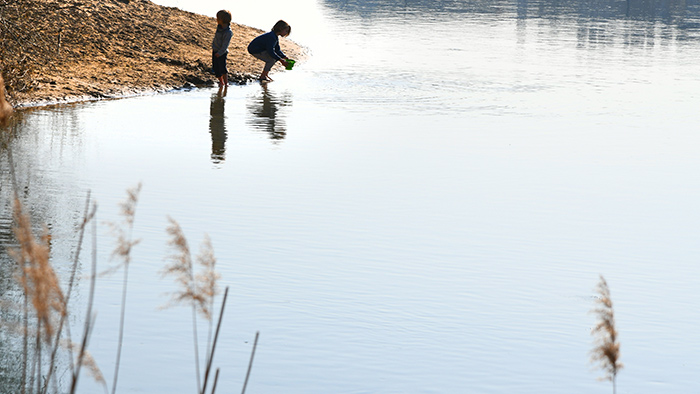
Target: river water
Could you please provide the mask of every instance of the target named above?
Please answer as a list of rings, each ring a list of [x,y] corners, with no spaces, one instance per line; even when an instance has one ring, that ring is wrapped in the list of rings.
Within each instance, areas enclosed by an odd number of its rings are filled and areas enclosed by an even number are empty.
[[[107,267],[114,242],[103,222],[118,220],[118,205],[130,187],[143,183],[133,234],[142,241],[133,252],[119,393],[176,393],[195,390],[190,313],[185,306],[161,310],[175,284],[159,275],[167,255],[167,215],[180,222],[195,253],[206,232],[211,237],[223,282],[231,290],[215,362],[221,369],[218,391],[240,391],[256,331],[261,332],[247,393],[604,393],[612,391],[589,362],[595,286],[603,274],[611,287],[624,366],[617,380],[618,393],[699,392],[700,267],[700,202],[698,112],[700,85],[700,3],[696,1],[533,1],[311,0],[258,2],[245,0],[231,8],[236,22],[268,30],[281,17],[293,26],[291,38],[309,49],[309,57],[298,62],[294,70],[273,73],[274,83],[230,87],[224,96],[213,88],[50,108],[25,112],[12,146],[23,197],[36,220],[50,225],[55,265],[65,268],[75,248],[75,231],[88,189],[98,204],[97,258]],[[121,282],[116,275],[99,278],[96,303],[97,321],[90,348],[109,382],[113,374]],[[10,209],[6,155],[2,156],[1,242],[9,243]],[[159,3],[213,16],[221,5],[212,1],[163,0]],[[77,291],[78,303],[85,303],[88,282],[83,279]],[[98,392],[88,378],[81,380],[81,393]],[[82,272],[88,273],[89,254],[84,254]],[[3,272],[5,287],[12,277]]]

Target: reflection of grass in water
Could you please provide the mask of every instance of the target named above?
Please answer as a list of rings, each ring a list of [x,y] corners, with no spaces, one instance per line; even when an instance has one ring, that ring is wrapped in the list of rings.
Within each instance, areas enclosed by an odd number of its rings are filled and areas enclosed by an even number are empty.
[[[16,246],[8,250],[17,267],[17,279],[22,295],[22,301],[11,307],[23,316],[14,322],[3,319],[0,327],[22,343],[21,360],[12,377],[2,377],[2,392],[23,393],[76,392],[81,369],[86,368],[107,393],[108,388],[103,376],[87,349],[95,318],[92,309],[97,278],[95,205],[87,199],[85,213],[78,231],[79,239],[71,269],[70,278],[64,290],[51,263],[51,234],[45,229],[41,236],[35,237],[30,220],[16,194],[13,209]],[[206,390],[213,367],[213,360],[228,292],[226,287],[215,331],[213,323],[214,298],[217,294],[219,276],[215,269],[216,260],[211,242],[206,236],[196,260],[202,271],[195,275],[186,239],[178,223],[171,219],[171,224],[167,230],[171,237],[171,245],[175,251],[163,273],[175,276],[181,288],[174,295],[174,301],[192,305],[196,348],[198,347],[196,313],[201,314],[209,323],[209,339],[207,343],[204,374],[200,375],[198,350],[195,355],[197,370],[197,393],[207,392],[214,393],[220,372],[218,368],[211,382],[211,390]],[[124,270],[119,336],[112,393],[116,392],[124,327],[125,304],[132,248],[140,242],[131,238],[140,187],[128,190],[128,199],[120,206],[125,225],[111,225],[118,242],[113,255],[120,260],[119,264],[103,272],[103,275],[113,273],[120,269]],[[85,326],[79,341],[75,344],[65,323],[71,315],[70,296],[73,288],[87,223],[92,223],[92,258],[89,295],[86,308]],[[13,187],[16,190],[11,152],[8,153]],[[61,357],[65,358],[67,366],[59,368]],[[253,353],[250,360],[244,390],[253,360]],[[68,376],[68,383],[61,377]]]
[[[598,322],[591,332],[595,339],[595,345],[591,353],[592,362],[598,364],[605,373],[604,379],[612,382],[614,394],[616,391],[616,376],[623,365],[620,361],[620,344],[618,340],[618,333],[615,326],[614,311],[609,288],[607,283],[601,274],[599,283],[597,286],[598,297],[596,300],[596,307],[591,311],[596,315]]]

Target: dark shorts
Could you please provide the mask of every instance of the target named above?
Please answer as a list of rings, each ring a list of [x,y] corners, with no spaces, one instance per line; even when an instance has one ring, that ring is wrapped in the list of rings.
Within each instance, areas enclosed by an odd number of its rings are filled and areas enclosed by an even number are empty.
[[[213,69],[214,73],[217,78],[223,75],[228,73],[226,65],[227,59],[227,53],[221,56],[217,57],[215,56],[215,52],[212,52],[212,61]]]

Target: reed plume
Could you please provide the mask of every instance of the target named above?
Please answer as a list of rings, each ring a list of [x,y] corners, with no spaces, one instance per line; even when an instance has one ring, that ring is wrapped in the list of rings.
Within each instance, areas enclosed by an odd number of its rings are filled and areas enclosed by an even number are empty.
[[[201,308],[200,312],[207,320],[211,321],[214,298],[219,293],[218,284],[221,275],[215,271],[216,259],[210,237],[205,233],[204,239],[200,248],[200,252],[197,257],[197,263],[201,266],[201,271],[195,277],[195,286],[202,295],[206,303]]]
[[[18,265],[20,272],[18,279],[27,297],[31,300],[40,329],[37,335],[43,335],[46,342],[50,343],[55,327],[55,315],[64,316],[66,312],[63,293],[60,287],[57,276],[50,262],[50,249],[49,245],[50,236],[46,228],[39,240],[34,236],[29,216],[23,212],[22,206],[18,198],[14,198],[14,213],[15,225],[13,230],[19,246],[9,250],[10,255],[14,258]]]
[[[94,217],[96,210],[96,205],[93,201],[91,205],[91,194],[89,191],[87,194],[85,209],[83,219],[78,231],[79,235],[78,242],[71,270],[70,278],[68,282],[67,289],[65,293],[64,304],[67,311],[61,318],[59,322],[57,331],[55,335],[54,345],[51,352],[49,369],[46,380],[50,381],[52,376],[55,371],[54,365],[55,365],[57,353],[61,339],[63,328],[68,316],[68,305],[75,282],[79,259],[82,248],[86,226]],[[70,339],[70,329],[66,326],[67,335]],[[48,387],[47,385],[43,393],[45,394]],[[72,350],[69,346],[69,352]],[[71,361],[73,356],[71,352]]]
[[[83,358],[81,362],[83,367],[87,368],[90,375],[96,382],[101,384],[104,387],[106,387],[106,382],[104,376],[92,354],[88,351],[84,349],[82,356]],[[81,348],[80,344],[64,340],[61,342],[61,346],[67,349],[70,349],[72,353],[80,354]]]
[[[92,220],[92,249],[91,268],[90,283],[83,334],[76,363],[73,368],[70,394],[74,394],[76,390],[80,372],[84,364],[87,360],[87,350],[89,339],[91,335],[95,320],[95,316],[92,311],[94,300],[97,275],[97,238],[96,221]],[[107,387],[104,383],[105,393],[107,393]]]
[[[594,347],[591,352],[591,362],[596,364],[605,372],[605,376],[601,379],[611,381],[613,386],[613,394],[616,394],[616,377],[623,365],[620,361],[620,344],[618,340],[618,333],[615,326],[614,311],[609,288],[607,283],[602,274],[596,289],[598,296],[596,299],[596,306],[590,311],[597,316],[597,324],[592,330],[591,334],[594,338]]]
[[[22,372],[20,391],[23,394],[27,392],[46,394],[52,383],[55,391],[59,391],[55,365],[57,352],[63,341],[64,324],[69,314],[68,305],[77,267],[85,226],[93,217],[95,211],[89,212],[89,193],[86,203],[86,210],[80,230],[79,242],[66,292],[61,289],[58,277],[50,261],[50,247],[51,237],[45,226],[42,236],[34,237],[30,216],[25,212],[17,194],[18,186],[14,170],[14,163],[11,149],[7,149],[11,183],[14,190],[13,211],[14,224],[13,229],[17,243],[16,247],[8,248],[8,253],[17,263],[17,279],[23,291],[23,316],[22,323],[23,349],[21,362]],[[42,375],[44,371],[42,349],[45,343],[50,363],[46,375]],[[29,336],[34,336],[33,361],[29,358],[30,349]],[[29,315],[36,319],[36,327],[29,327]],[[68,344],[70,342],[70,330],[66,328]],[[74,371],[72,385],[76,385],[76,371]],[[99,371],[94,363],[88,367],[94,367],[92,372]],[[100,374],[95,373],[98,382]],[[68,345],[69,351],[73,349]]]
[[[125,311],[129,271],[129,267],[131,260],[131,252],[134,246],[141,241],[138,239],[134,240],[132,235],[136,209],[137,204],[142,185],[140,183],[135,187],[127,190],[127,198],[124,202],[120,203],[120,212],[124,222],[123,226],[115,223],[109,223],[113,233],[117,239],[117,245],[112,254],[112,258],[120,260],[120,264],[116,265],[105,273],[111,273],[123,267],[122,296],[117,350],[114,375],[112,387],[112,394],[116,392],[119,373],[121,353],[123,341],[125,317]]]
[[[180,289],[174,293],[171,304],[183,303],[191,303],[206,320],[212,320],[212,307],[215,296],[219,293],[218,282],[220,276],[215,270],[216,260],[210,238],[206,234],[196,261],[201,266],[201,270],[196,276],[190,250],[186,237],[179,224],[173,219],[168,217],[170,224],[167,229],[170,239],[168,243],[173,252],[167,259],[171,261],[162,272],[163,276],[173,276]]]
[[[168,216],[169,225],[166,230],[170,238],[168,244],[174,252],[167,258],[172,262],[167,265],[162,273],[165,276],[173,276],[175,280],[179,285],[179,290],[172,294],[172,304],[183,303],[190,302],[194,307],[198,311],[206,306],[206,299],[203,294],[197,291],[191,254],[188,242],[179,224],[172,218]]]
[[[117,240],[116,246],[111,255],[112,259],[120,260],[120,263],[101,273],[103,275],[112,273],[122,268],[128,269],[128,266],[131,261],[131,251],[133,247],[140,243],[140,239],[133,240],[132,237],[133,226],[135,218],[135,212],[142,185],[140,183],[136,186],[127,190],[127,199],[119,204],[120,210],[120,214],[123,219],[123,225],[116,223],[108,223],[114,236]]]
[[[192,257],[187,240],[179,224],[172,218],[168,216],[169,225],[166,230],[170,238],[168,243],[173,252],[167,257],[170,262],[162,272],[162,276],[172,276],[179,285],[179,290],[172,295],[172,299],[169,305],[181,303],[190,303],[192,310],[192,315],[195,355],[195,362],[198,393],[203,390],[200,377],[199,352],[196,317],[198,312],[209,321],[211,333],[212,315],[211,310],[214,298],[218,291],[217,284],[219,276],[214,270],[216,261],[210,239],[206,235],[200,253],[197,257],[197,261],[202,267],[202,272],[195,276]],[[207,351],[206,364],[209,364],[211,351]]]

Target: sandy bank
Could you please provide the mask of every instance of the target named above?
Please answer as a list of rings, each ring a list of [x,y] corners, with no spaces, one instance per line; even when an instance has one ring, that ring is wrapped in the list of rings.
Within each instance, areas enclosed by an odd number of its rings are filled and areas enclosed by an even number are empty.
[[[214,84],[214,77],[211,73],[211,42],[216,26],[215,18],[157,5],[148,0],[17,0],[0,3],[0,69],[5,80],[9,102],[15,107],[128,96],[153,91],[165,91],[188,86],[205,86]],[[246,52],[247,43],[263,31],[246,26],[236,24],[234,11],[233,38],[229,48],[228,66],[231,81],[245,83],[256,78],[263,64]],[[294,59],[303,55],[302,48],[289,40],[281,39],[282,50]]]

